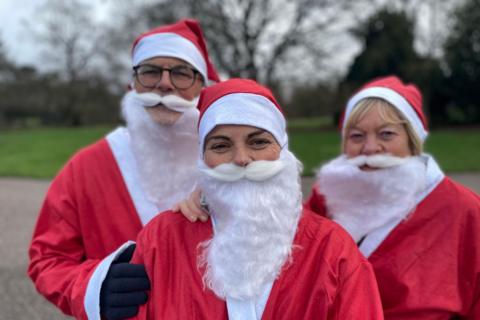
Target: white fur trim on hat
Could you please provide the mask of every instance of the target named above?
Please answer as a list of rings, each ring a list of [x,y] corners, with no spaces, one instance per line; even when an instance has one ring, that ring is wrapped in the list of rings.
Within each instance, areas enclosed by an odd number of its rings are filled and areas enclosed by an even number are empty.
[[[233,93],[222,97],[211,104],[207,109],[201,118],[199,125],[199,133],[200,149],[203,155],[205,138],[217,125],[228,124],[254,126],[265,130],[271,133],[275,138],[282,148],[287,145],[288,141],[285,118],[278,108],[268,99],[262,95],[247,93]]]
[[[207,65],[204,57],[195,45],[189,40],[174,33],[158,33],[143,37],[137,44],[134,49],[132,56],[132,60],[133,66],[136,66],[143,61],[151,58],[160,56],[165,57],[172,57],[184,60],[190,64],[201,73],[206,83],[208,81],[207,72]]]
[[[356,105],[362,100],[366,98],[372,98],[372,97],[384,99],[395,107],[405,116],[417,134],[421,141],[425,141],[428,133],[425,129],[421,120],[413,108],[406,99],[394,90],[384,87],[371,87],[360,91],[356,94],[348,101],[342,125],[345,129],[346,122]],[[341,133],[344,134],[344,129]]]

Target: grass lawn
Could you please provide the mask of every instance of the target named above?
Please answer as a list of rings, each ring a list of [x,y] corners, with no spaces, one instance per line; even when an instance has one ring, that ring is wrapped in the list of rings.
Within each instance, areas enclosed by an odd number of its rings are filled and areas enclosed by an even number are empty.
[[[23,130],[0,131],[0,176],[13,176],[43,178],[52,178],[62,166],[75,151],[105,135],[112,128],[108,127],[89,127],[87,128],[46,128]],[[448,172],[457,172],[480,171],[480,129],[471,129],[469,130],[442,130],[432,132],[427,140],[426,151],[434,155],[444,170]],[[322,130],[307,130],[303,126],[297,127],[290,127],[290,148],[302,161],[305,166],[304,175],[311,175],[316,167],[339,154],[340,137],[336,131]]]
[[[429,136],[425,145],[425,152],[432,154],[439,163],[441,168],[447,172],[480,172],[480,133],[480,129],[465,129],[455,130],[451,129],[449,130],[441,130],[430,132]],[[291,130],[290,135],[290,146],[293,152],[301,159],[305,166],[304,175],[311,175],[318,166],[339,154],[340,150],[340,135],[336,131],[306,132]]]
[[[0,131],[0,176],[13,176],[43,178],[52,178],[73,153],[80,148],[87,145],[101,137],[112,128],[104,127],[86,127],[84,128],[46,128],[22,130],[18,130]]]

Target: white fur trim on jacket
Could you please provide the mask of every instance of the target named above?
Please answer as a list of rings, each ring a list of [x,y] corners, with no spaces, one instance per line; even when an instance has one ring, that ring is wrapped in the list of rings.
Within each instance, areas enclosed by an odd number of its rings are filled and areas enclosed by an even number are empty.
[[[84,306],[86,315],[89,320],[101,320],[100,309],[100,293],[102,284],[107,274],[111,264],[115,261],[115,259],[129,247],[136,242],[131,241],[127,241],[115,251],[102,260],[96,268],[89,281],[87,287],[84,300]]]

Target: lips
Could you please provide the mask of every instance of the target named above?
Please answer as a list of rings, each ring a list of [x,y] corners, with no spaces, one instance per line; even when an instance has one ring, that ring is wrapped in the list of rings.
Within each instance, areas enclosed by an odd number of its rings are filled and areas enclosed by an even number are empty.
[[[379,169],[379,168],[368,166],[370,165],[363,165],[359,168],[363,171],[374,171]]]

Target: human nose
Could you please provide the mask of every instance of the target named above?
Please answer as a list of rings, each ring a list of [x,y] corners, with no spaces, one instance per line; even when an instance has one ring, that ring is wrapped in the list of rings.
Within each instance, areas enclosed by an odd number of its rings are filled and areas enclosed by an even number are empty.
[[[382,151],[382,146],[381,144],[376,137],[372,136],[367,136],[364,144],[362,149],[362,153],[365,155],[371,155],[379,153]]]
[[[253,161],[253,159],[250,155],[246,147],[240,146],[242,147],[237,147],[234,152],[235,152],[233,159],[233,163],[238,166],[243,167],[247,166],[247,165]]]
[[[176,88],[172,85],[174,84],[171,82],[170,70],[168,69],[163,69],[161,75],[160,79],[155,88],[156,89],[158,89],[163,92],[170,91],[172,91]]]

